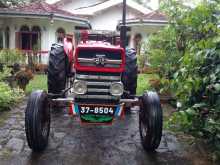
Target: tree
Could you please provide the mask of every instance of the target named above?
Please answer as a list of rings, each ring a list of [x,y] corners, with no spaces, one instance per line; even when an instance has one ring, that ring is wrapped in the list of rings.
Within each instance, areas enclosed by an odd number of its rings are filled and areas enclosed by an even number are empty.
[[[29,1],[27,0],[0,0],[0,8],[3,8],[15,6],[26,3]]]
[[[204,0],[196,6],[194,7],[189,6],[179,1],[173,0],[163,0],[162,8],[169,19],[168,25],[162,30],[149,38],[148,43],[147,56],[152,67],[158,70],[160,81],[159,91],[162,92],[166,91],[170,92],[177,101],[177,105],[178,111],[173,114],[166,125],[172,129],[190,133],[195,136],[205,138],[218,152],[220,159],[220,38],[219,21],[220,5],[219,0]]]

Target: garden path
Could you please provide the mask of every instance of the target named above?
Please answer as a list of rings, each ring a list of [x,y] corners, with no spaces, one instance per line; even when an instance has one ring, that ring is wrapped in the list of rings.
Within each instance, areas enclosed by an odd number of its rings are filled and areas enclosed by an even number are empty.
[[[26,101],[9,112],[7,112],[7,118],[0,127],[0,165],[27,165],[31,164],[35,165],[67,165],[71,164],[84,165],[130,165],[161,165],[165,164],[172,165],[207,165],[212,164],[198,151],[196,151],[187,145],[181,142],[171,133],[167,131],[163,131],[163,136],[161,144],[158,150],[154,153],[146,153],[141,146],[138,129],[138,117],[137,112],[133,112],[129,115],[126,116],[125,120],[119,120],[114,123],[113,126],[80,126],[78,119],[67,116],[64,112],[53,113],[52,116],[51,132],[50,136],[49,145],[43,153],[37,154],[32,152],[27,145],[24,129],[24,113],[26,105]]]

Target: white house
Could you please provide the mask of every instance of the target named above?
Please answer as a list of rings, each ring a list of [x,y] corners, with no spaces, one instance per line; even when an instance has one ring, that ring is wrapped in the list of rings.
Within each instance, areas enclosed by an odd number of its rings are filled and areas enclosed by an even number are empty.
[[[75,15],[66,11],[57,8],[53,5],[48,4],[44,2],[36,2],[27,5],[15,8],[0,8],[0,49],[4,48],[8,48],[12,49],[17,48],[22,50],[25,52],[30,52],[33,50],[38,50],[38,53],[42,55],[43,54],[47,55],[51,45],[61,39],[64,34],[71,36],[73,36],[73,32],[75,27],[87,28],[90,29],[90,24],[88,20],[82,16]],[[47,59],[45,58],[45,64]]]
[[[85,0],[60,0],[53,4],[60,9],[67,11],[80,16],[87,17],[90,23],[93,30],[103,30],[118,31],[119,33],[119,28],[121,23],[122,15],[122,8],[123,0],[95,0],[91,1]],[[159,0],[145,0],[145,3],[147,3],[148,7],[145,7],[132,0],[127,0],[127,11],[126,15],[127,21],[127,25],[129,26],[127,36],[128,43],[127,44],[131,47],[137,48],[138,43],[141,39],[145,40],[151,34],[157,31],[162,27],[167,24],[167,20],[164,14],[157,11],[159,4]]]
[[[65,10],[74,14],[85,16],[88,18],[92,26],[92,29],[97,30],[112,30],[110,31],[116,30],[117,25],[119,20],[121,20],[122,16],[122,4],[123,0],[95,0],[91,1],[85,0],[60,0],[59,2],[55,3],[56,6],[63,10]],[[134,1],[132,0],[127,0],[127,18],[129,19],[134,18],[138,16],[141,16],[150,12],[151,12],[151,10],[140,5]]]
[[[122,4],[123,0],[59,0],[53,4],[49,4],[43,1],[39,1],[15,8],[4,9],[0,7],[0,49],[4,48],[8,48],[12,49],[17,48],[22,50],[25,52],[29,52],[38,50],[38,53],[47,55],[51,45],[59,40],[62,40],[63,35],[68,35],[69,37],[73,37],[75,29],[83,29],[104,30],[118,31],[120,26],[122,15]],[[128,45],[136,48],[141,39],[146,38],[151,33],[155,32],[167,23],[166,18],[164,15],[156,11],[152,11],[152,8],[156,9],[160,0],[147,0],[149,4],[154,4],[147,8],[140,5],[132,0],[127,0],[127,25],[129,26],[128,31]],[[45,55],[45,62],[47,61],[47,57]]]

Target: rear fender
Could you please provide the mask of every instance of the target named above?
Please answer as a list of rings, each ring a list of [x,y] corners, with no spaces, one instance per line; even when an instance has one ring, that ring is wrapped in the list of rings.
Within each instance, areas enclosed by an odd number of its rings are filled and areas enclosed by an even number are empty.
[[[69,40],[67,39],[69,38],[64,38],[64,44],[63,42],[64,46],[64,50],[66,54],[68,57],[69,63],[72,64],[73,62],[73,43]]]

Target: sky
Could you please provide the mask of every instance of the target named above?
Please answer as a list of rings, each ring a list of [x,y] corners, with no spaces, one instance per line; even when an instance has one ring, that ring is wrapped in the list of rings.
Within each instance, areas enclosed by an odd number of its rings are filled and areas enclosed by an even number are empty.
[[[59,0],[46,0],[46,2],[51,4]]]

